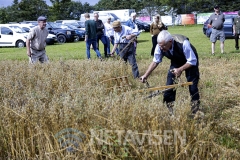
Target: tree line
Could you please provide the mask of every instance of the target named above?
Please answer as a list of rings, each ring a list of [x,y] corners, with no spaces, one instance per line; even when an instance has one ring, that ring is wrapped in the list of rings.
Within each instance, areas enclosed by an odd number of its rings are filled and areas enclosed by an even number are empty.
[[[26,20],[36,20],[38,16],[42,15],[47,16],[49,21],[53,21],[61,19],[79,19],[82,13],[91,12],[95,10],[105,10],[128,9],[135,9],[139,14],[144,8],[146,12],[145,14],[151,15],[155,10],[162,15],[166,14],[166,11],[173,10],[178,14],[186,14],[194,12],[201,12],[199,13],[208,12],[213,12],[213,6],[217,4],[219,5],[222,11],[236,11],[240,10],[240,0],[230,0],[226,1],[216,0],[110,0],[100,0],[96,5],[92,6],[87,2],[83,4],[80,0],[79,1],[65,0],[50,0],[52,4],[51,7],[47,5],[45,0],[13,0],[12,5],[7,7],[0,7],[0,23],[19,22]]]

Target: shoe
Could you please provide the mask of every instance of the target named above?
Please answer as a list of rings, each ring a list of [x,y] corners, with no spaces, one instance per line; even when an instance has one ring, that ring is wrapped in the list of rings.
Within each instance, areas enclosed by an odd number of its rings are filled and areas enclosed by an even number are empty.
[[[215,53],[212,53],[212,55],[215,55]]]
[[[236,50],[239,50],[239,48],[236,48]]]

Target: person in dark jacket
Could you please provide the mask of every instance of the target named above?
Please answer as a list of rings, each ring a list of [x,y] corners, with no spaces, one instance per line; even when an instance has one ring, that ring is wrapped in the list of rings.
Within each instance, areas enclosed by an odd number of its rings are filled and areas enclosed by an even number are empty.
[[[191,97],[191,111],[193,115],[199,110],[200,98],[198,89],[199,75],[199,64],[197,52],[194,46],[191,45],[187,37],[180,35],[171,35],[167,30],[162,30],[159,34],[157,38],[158,45],[156,46],[154,54],[153,62],[152,62],[143,76],[141,76],[140,81],[144,83],[153,70],[157,67],[159,63],[161,63],[164,56],[168,58],[171,62],[170,67],[168,72],[166,85],[170,85],[174,84],[175,77],[180,77],[184,70],[188,82],[193,82],[193,85],[189,85],[189,90]],[[176,95],[176,90],[169,90],[164,93],[164,101],[167,105],[171,115],[173,113],[173,108]]]
[[[85,23],[85,28],[86,32],[85,35],[86,49],[87,59],[90,59],[91,55],[90,57],[90,47],[92,44],[94,51],[95,51],[98,58],[102,60],[101,55],[98,49],[97,48],[97,36],[96,32],[97,28],[95,21],[91,20],[90,21],[90,17],[89,13],[85,13],[85,15],[84,15],[86,20]]]
[[[104,25],[102,21],[103,20],[98,19],[99,17],[99,16],[98,12],[95,12],[94,15],[94,19],[97,25],[97,47],[99,51],[99,40],[101,40],[104,46],[104,54],[106,58],[110,56],[110,53],[107,53],[107,41],[106,37],[107,38],[104,34]]]

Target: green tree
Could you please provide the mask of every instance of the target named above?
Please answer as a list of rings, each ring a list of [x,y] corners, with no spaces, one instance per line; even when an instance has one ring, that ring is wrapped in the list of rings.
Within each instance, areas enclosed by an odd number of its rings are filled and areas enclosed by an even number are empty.
[[[3,8],[0,8],[0,15],[1,19],[0,20],[0,24],[3,24],[8,22],[7,14],[8,16],[7,11],[8,10],[4,7],[1,7]]]
[[[48,12],[48,7],[44,0],[20,0],[22,1],[18,4],[19,20],[37,20],[38,17],[42,15],[47,16]]]
[[[71,12],[69,8],[72,3],[71,0],[50,0],[52,4],[52,6],[50,8],[50,18],[51,20],[55,20],[70,19],[71,17]]]

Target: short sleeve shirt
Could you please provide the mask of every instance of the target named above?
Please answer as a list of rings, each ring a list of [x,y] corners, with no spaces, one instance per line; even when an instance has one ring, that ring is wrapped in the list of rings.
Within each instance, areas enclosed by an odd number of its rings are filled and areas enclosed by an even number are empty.
[[[33,28],[32,28],[29,33],[27,39],[30,40],[30,46],[32,49],[39,50],[44,50],[46,46],[46,39],[48,35],[48,30],[46,28],[42,29],[38,26],[37,26]]]
[[[221,13],[217,14],[215,13],[211,15],[209,19],[210,26],[211,24],[213,29],[221,30],[223,28],[223,24],[225,20],[225,18],[224,14]]]

